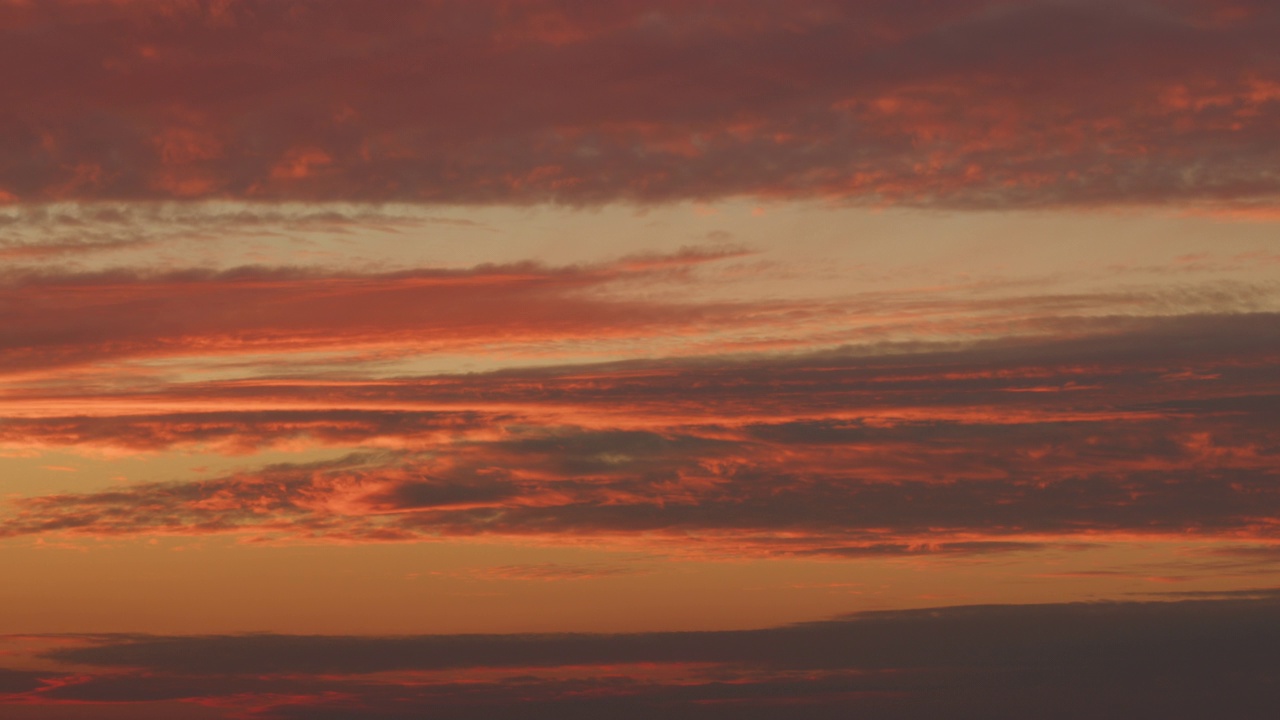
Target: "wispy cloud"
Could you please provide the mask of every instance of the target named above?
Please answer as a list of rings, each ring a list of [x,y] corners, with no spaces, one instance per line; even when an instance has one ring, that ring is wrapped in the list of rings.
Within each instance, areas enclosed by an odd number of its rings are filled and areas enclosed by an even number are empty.
[[[482,348],[486,345],[617,337],[652,337],[703,327],[770,324],[785,321],[795,309],[786,304],[720,303],[631,299],[601,292],[615,282],[669,278],[694,265],[735,255],[737,251],[690,250],[682,253],[636,257],[597,266],[548,267],[531,262],[461,269],[424,269],[379,273],[340,272],[294,267],[244,267],[221,271],[191,269],[165,272],[124,269],[88,273],[18,270],[0,274],[0,366],[18,370],[131,358],[386,348],[417,352]]]
[[[230,239],[289,239],[299,243],[301,235],[347,237],[358,232],[397,235],[434,226],[447,226],[492,231],[488,226],[468,218],[437,214],[412,205],[375,203],[326,203],[230,202],[210,201],[206,202],[81,202],[0,204],[0,258],[29,263],[72,260],[126,250],[180,247],[187,242],[215,245]]]
[[[9,536],[55,533],[101,535],[238,533],[262,539],[376,541],[487,535],[538,541],[695,539],[709,552],[850,556],[896,553],[975,553],[1034,549],[1048,537],[1124,534],[1273,539],[1277,502],[1274,362],[1277,352],[1271,314],[1191,318],[1149,318],[1122,332],[1067,338],[990,342],[965,349],[897,354],[741,358],[733,362],[657,361],[359,383],[257,382],[176,387],[151,401],[198,403],[208,397],[269,407],[311,398],[315,409],[85,417],[17,417],[0,426],[6,444],[54,447],[157,449],[202,443],[234,453],[286,441],[377,450],[333,464],[279,465],[209,480],[123,486],[99,493],[29,497],[12,502],[3,530]]]
[[[713,268],[751,253],[735,247],[689,247],[676,252],[639,254],[594,264],[553,266],[532,262],[374,272],[298,266],[167,270],[124,268],[91,272],[16,267],[0,274],[0,372],[37,375],[67,368],[181,358],[251,358],[269,372],[273,360],[301,369],[307,353],[347,356],[349,370],[364,360],[383,360],[446,353],[551,359],[576,356],[696,355],[809,350],[842,346],[949,341],[970,343],[998,337],[1096,334],[1105,327],[1121,333],[1145,316],[1254,313],[1275,310],[1278,294],[1274,284],[1215,281],[1197,284],[1136,286],[1096,291],[1057,289],[1050,283],[1031,291],[1012,282],[864,292],[815,298],[757,296],[733,300],[715,298]]]

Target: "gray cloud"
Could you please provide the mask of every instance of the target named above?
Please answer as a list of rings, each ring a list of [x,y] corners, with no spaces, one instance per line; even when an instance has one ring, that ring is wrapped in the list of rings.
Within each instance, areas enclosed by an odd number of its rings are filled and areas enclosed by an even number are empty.
[[[348,637],[258,635],[190,637],[109,636],[48,654],[49,659],[103,668],[40,693],[41,700],[89,702],[184,698],[209,700],[240,693],[253,718],[417,717],[429,707],[433,716],[462,719],[518,712],[524,717],[589,717],[604,711],[635,719],[657,712],[680,718],[793,718],[798,706],[809,716],[902,719],[934,716],[1016,718],[1031,712],[1051,718],[1145,716],[1153,711],[1170,718],[1201,718],[1211,710],[1242,718],[1265,718],[1280,669],[1275,652],[1280,613],[1274,592],[1259,591],[1261,597],[1155,603],[1117,603],[961,607],[859,614],[831,621],[760,630],[602,635],[504,635]],[[374,673],[503,668],[515,673],[503,679],[464,683],[423,675],[410,685],[373,680]],[[627,676],[635,664],[688,668],[681,683]],[[556,678],[554,667],[577,667],[580,679]]]

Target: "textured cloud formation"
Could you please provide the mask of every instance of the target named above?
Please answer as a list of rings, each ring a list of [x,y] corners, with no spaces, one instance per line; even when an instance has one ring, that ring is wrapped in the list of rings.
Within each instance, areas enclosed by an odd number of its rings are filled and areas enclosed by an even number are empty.
[[[994,341],[959,350],[864,356],[835,353],[719,362],[668,361],[314,385],[305,381],[195,384],[162,391],[150,401],[295,406],[308,399],[316,409],[111,416],[16,417],[0,425],[0,439],[13,446],[157,449],[201,444],[234,452],[288,441],[366,449],[343,460],[309,465],[278,465],[209,480],[131,485],[97,493],[46,495],[12,500],[0,532],[11,537],[60,533],[99,535],[238,533],[265,539],[417,540],[485,534],[560,543],[586,537],[668,539],[712,552],[850,556],[918,552],[970,553],[1035,549],[1045,538],[1116,534],[1274,540],[1280,509],[1278,406],[1274,314],[1130,320],[1127,332],[1051,340]]]
[[[1258,0],[0,0],[0,415],[0,632],[0,673],[0,715],[7,719],[378,720],[587,720],[1239,718],[1274,720],[1280,662],[1280,284],[1266,224],[1219,226],[1195,216],[1280,218],[1280,4]],[[923,603],[1155,597],[1163,601],[913,608]],[[360,636],[343,633],[478,630],[491,634]],[[529,630],[601,629],[615,634],[493,634]],[[894,609],[789,625],[857,608]]]
[[[24,692],[23,679],[0,699],[44,705],[171,700],[196,702],[250,718],[406,718],[413,717],[476,718],[517,714],[529,718],[644,717],[710,718],[859,717],[894,719],[936,716],[1004,718],[1097,716],[1101,712],[1188,719],[1221,713],[1240,718],[1265,718],[1280,671],[1273,648],[1280,639],[1280,608],[1271,592],[1261,591],[1251,598],[1149,603],[961,607],[861,614],[836,620],[760,630],[606,635],[488,635],[387,637],[246,636],[93,638],[45,657],[86,669],[75,674],[43,673],[42,687]]]
[[[386,273],[333,272],[318,269],[244,267],[220,272],[196,269],[167,272],[117,270],[94,273],[19,271],[0,273],[0,370],[25,370],[130,358],[361,349],[407,351],[480,349],[487,345],[661,335],[711,325],[763,325],[793,318],[795,308],[781,302],[768,305],[631,300],[602,293],[613,283],[675,276],[696,264],[729,256],[731,252],[690,250],[674,255],[631,258],[602,266],[549,268],[535,263],[479,266],[463,270],[425,269]]]
[[[213,242],[237,237],[264,238],[322,233],[327,236],[349,236],[357,232],[399,233],[406,230],[445,225],[478,228],[487,226],[465,218],[435,215],[404,205],[327,203],[322,206],[300,203],[216,203],[156,202],[0,204],[0,259],[33,262],[73,259],[91,254],[180,244],[184,241]]]
[[[744,194],[970,207],[1090,205],[1181,202],[1272,208],[1280,186],[1274,128],[1280,117],[1280,15],[1272,3],[1237,0],[1136,0],[1132,2],[760,0],[748,2],[377,2],[57,2],[0,3],[0,61],[9,69],[0,100],[0,198],[24,201],[101,198],[398,199],[450,203],[660,201]]]
[[[82,446],[121,451],[159,451],[182,446],[197,445],[230,454],[249,453],[257,449],[301,442],[329,445],[379,445],[392,447],[446,440],[515,420],[515,416],[489,413],[338,410],[323,411],[273,410],[244,412],[198,412],[145,415],[104,415],[0,420],[0,445],[45,447]]]
[[[1096,333],[1108,326],[1123,332],[1132,315],[1231,313],[1275,308],[1276,288],[1268,284],[1230,284],[1088,292],[1015,293],[1003,288],[940,288],[934,293],[875,291],[818,299],[757,298],[731,301],[699,297],[700,282],[715,288],[697,268],[746,254],[731,248],[687,248],[676,253],[633,256],[607,263],[556,267],[530,262],[455,268],[422,268],[392,272],[363,272],[301,267],[242,267],[219,271],[199,269],[160,271],[121,269],[92,272],[22,269],[0,272],[0,372],[28,373],[65,367],[162,358],[256,356],[256,361],[299,367],[308,352],[350,353],[352,361],[447,353],[553,356],[575,347],[606,354],[611,340],[629,356],[636,350],[625,343],[645,339],[647,353],[705,354],[814,348],[849,343],[905,342],[923,337],[971,340],[991,336]]]

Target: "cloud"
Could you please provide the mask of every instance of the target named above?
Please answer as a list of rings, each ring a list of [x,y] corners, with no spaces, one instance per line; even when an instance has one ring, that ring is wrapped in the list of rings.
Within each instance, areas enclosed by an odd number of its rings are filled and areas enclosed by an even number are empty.
[[[1145,603],[1124,602],[973,606],[859,613],[847,618],[759,630],[656,632],[635,634],[457,635],[387,637],[344,637],[265,635],[120,638],[89,646],[50,651],[46,656],[63,662],[187,673],[312,673],[367,674],[400,670],[432,670],[491,667],[519,668],[646,663],[719,663],[792,669],[902,669],[930,665],[955,665],[1051,667],[1080,660],[1111,647],[1146,653],[1158,648],[1182,646],[1177,655],[1186,661],[1194,643],[1237,643],[1238,654],[1224,662],[1248,666],[1280,631],[1270,627],[1255,637],[1280,610],[1275,597],[1263,599]],[[1113,656],[1108,662],[1122,663],[1128,660]]]
[[[287,442],[365,449],[338,464],[277,465],[213,479],[129,485],[101,492],[15,498],[1,529],[9,537],[61,533],[100,535],[232,533],[274,540],[413,541],[480,535],[544,542],[645,542],[669,551],[811,556],[1015,552],[1099,534],[1274,540],[1274,519],[1280,512],[1275,456],[1280,450],[1274,415],[1275,316],[1257,315],[1128,319],[1125,332],[985,343],[893,354],[840,353],[635,362],[364,382],[301,381],[198,384],[163,390],[149,400],[164,405],[218,402],[271,408],[309,401],[314,409],[80,417],[13,418],[0,425],[0,439],[17,446],[163,449],[199,442],[236,451]]]
[[[43,686],[40,681],[41,673],[26,671],[11,670],[0,668],[0,704],[2,704],[4,695],[29,692]]]
[[[780,322],[792,308],[786,303],[769,304],[656,301],[609,296],[604,291],[615,282],[671,279],[701,263],[734,256],[741,251],[692,249],[667,255],[626,258],[613,265],[551,268],[534,263],[483,265],[467,269],[424,269],[378,273],[343,272],[287,267],[243,267],[221,271],[195,269],[167,272],[116,270],[87,273],[15,270],[0,274],[0,369],[24,370],[133,358],[398,348],[400,352],[475,349],[496,345],[621,337],[650,337],[713,325],[759,325]]]
[[[0,419],[0,444],[18,446],[98,448],[109,451],[163,451],[174,447],[198,445],[207,450],[233,454],[247,454],[262,448],[303,444],[401,446],[410,441],[420,444],[443,438],[456,438],[514,420],[510,415],[469,412],[334,410],[281,410],[166,413],[150,415],[118,415]]]
[[[969,440],[985,424],[1013,427],[1020,418],[1062,422],[1153,417],[1183,418],[1194,413],[1226,422],[1273,415],[1274,364],[1280,350],[1272,330],[1278,320],[1274,313],[1148,317],[1102,317],[1062,323],[1060,333],[936,343],[916,342],[872,344],[806,353],[698,357],[504,370],[482,373],[392,378],[266,377],[239,380],[174,383],[133,391],[65,395],[38,388],[11,390],[10,403],[69,397],[84,408],[99,398],[108,412],[116,401],[129,408],[144,405],[204,407],[217,403],[220,414],[174,416],[182,421],[282,423],[320,422],[332,410],[335,423],[368,424],[373,437],[398,422],[425,423],[444,417],[378,416],[377,412],[493,412],[527,416],[550,412],[562,422],[628,423],[641,429],[682,423],[742,425],[759,440],[889,440],[908,429],[914,412],[924,421],[945,419],[961,424],[948,431],[957,440]],[[62,423],[69,442],[92,442],[95,434],[109,431],[84,418],[14,419],[14,437],[26,426],[36,436],[58,437]],[[120,414],[120,434],[133,433],[144,418]],[[247,412],[282,408],[296,414],[257,415]],[[369,415],[345,414],[365,407]],[[228,403],[243,409],[229,414]]]
[[[49,495],[15,500],[1,532],[7,537],[64,532],[95,535],[240,533],[262,538],[406,541],[478,534],[557,542],[592,536],[615,541],[632,535],[663,547],[662,539],[700,542],[705,552],[855,556],[919,552],[963,553],[1036,549],[1036,543],[956,542],[976,533],[987,538],[1053,534],[1064,537],[1118,532],[1156,536],[1272,537],[1271,520],[1280,510],[1276,473],[1263,469],[1212,468],[1192,472],[1172,470],[1041,473],[1027,479],[931,478],[943,469],[923,462],[919,479],[885,481],[837,471],[807,473],[745,459],[728,462],[728,471],[707,471],[715,458],[702,457],[683,463],[663,457],[670,469],[647,473],[643,468],[603,475],[555,474],[555,466],[529,458],[514,460],[498,451],[479,463],[443,470],[438,465],[413,463],[337,469],[281,466],[208,481],[140,485],[85,495]]]
[[[356,229],[363,233],[375,232],[397,234],[434,225],[446,225],[484,229],[490,228],[473,220],[430,213],[412,206],[388,204],[225,202],[73,202],[0,204],[0,259],[34,262],[78,258],[84,256],[189,241],[213,244],[232,238],[258,238],[289,235],[299,242],[298,234],[351,235]]]
[[[228,198],[482,203],[664,201],[747,195],[958,207],[1075,206],[1181,203],[1223,209],[1274,205],[1277,189],[1273,129],[1280,107],[1280,66],[1272,58],[1280,17],[1270,5],[1206,0],[1124,2],[881,2],[760,0],[728,7],[710,2],[610,3],[602,8],[564,0],[501,4],[383,2],[357,13],[340,3],[120,3],[63,1],[0,5],[4,65],[17,68],[0,97],[1,196],[24,202],[72,199]]]
[[[651,716],[781,718],[800,712],[816,717],[912,718],[945,710],[953,716],[1013,718],[1054,707],[1050,718],[1159,710],[1162,717],[1201,717],[1210,710],[1244,718],[1264,718],[1279,669],[1274,655],[1280,609],[1273,594],[1258,597],[1172,602],[980,606],[863,613],[828,621],[756,630],[595,635],[485,635],[362,637],[254,635],[188,637],[100,636],[48,653],[45,658],[83,668],[78,675],[24,696],[29,703],[184,700],[231,708],[255,718],[328,717],[416,717],[429,706],[434,716],[461,719],[506,714],[516,706],[524,717]]]
[[[1267,283],[1209,283],[1197,286],[1163,286],[1102,292],[1012,293],[1006,288],[950,287],[925,296],[917,292],[871,291],[821,299],[784,297],[726,300],[697,292],[717,287],[709,265],[750,254],[734,247],[690,248],[666,254],[638,254],[592,265],[550,266],[532,262],[375,272],[289,266],[159,271],[123,268],[92,272],[15,268],[0,274],[0,370],[35,380],[66,377],[63,368],[96,366],[147,371],[150,385],[157,373],[135,363],[167,359],[175,373],[183,368],[172,360],[214,363],[244,358],[263,373],[287,367],[295,373],[337,363],[351,367],[443,353],[530,358],[634,355],[639,341],[649,355],[710,355],[808,350],[818,347],[922,342],[926,338],[968,343],[994,337],[1124,333],[1148,316],[1261,313],[1275,309],[1276,288]]]

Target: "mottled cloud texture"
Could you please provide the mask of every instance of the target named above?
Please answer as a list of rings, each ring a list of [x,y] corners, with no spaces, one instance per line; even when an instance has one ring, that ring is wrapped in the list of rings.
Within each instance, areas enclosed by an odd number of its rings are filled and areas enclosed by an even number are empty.
[[[1261,0],[1024,1],[930,0],[588,3],[562,0],[515,2],[124,2],[54,0],[0,3],[0,64],[8,68],[0,99],[0,199],[16,200],[204,198],[590,204],[620,200],[646,202],[731,196],[826,197],[852,202],[964,207],[1084,206],[1181,203],[1270,208],[1280,188],[1274,128],[1280,119],[1280,10]]]
[[[115,397],[115,402],[262,407],[258,410],[13,418],[0,424],[0,441],[15,447],[86,447],[129,452],[195,447],[235,453],[283,444],[366,448],[342,460],[306,465],[277,465],[208,480],[133,485],[96,493],[48,495],[11,500],[2,531],[7,536],[60,533],[95,535],[240,533],[258,539],[403,541],[484,535],[557,543],[584,538],[670,540],[669,552],[846,556],[925,552],[979,553],[1035,549],[1045,542],[1115,535],[1274,541],[1280,506],[1277,357],[1276,315],[1261,313],[1137,320],[1079,337],[988,341],[964,349],[871,355],[841,352],[717,361],[656,361],[360,382],[255,381],[186,385],[151,394]]]

